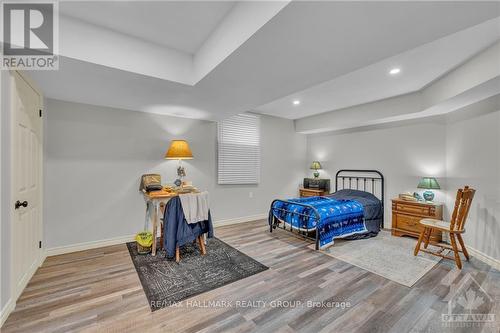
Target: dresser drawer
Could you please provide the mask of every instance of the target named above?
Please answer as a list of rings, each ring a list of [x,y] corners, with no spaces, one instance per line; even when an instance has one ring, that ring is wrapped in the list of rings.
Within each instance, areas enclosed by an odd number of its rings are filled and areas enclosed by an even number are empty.
[[[415,232],[419,232],[424,228],[418,223],[421,219],[420,217],[410,216],[411,215],[398,214],[396,217],[396,228]]]
[[[392,234],[396,236],[408,236],[419,237],[420,232],[425,228],[419,224],[419,221],[424,218],[429,218],[442,219],[442,204],[437,203],[417,202],[407,202],[397,198],[392,200]],[[441,232],[434,229],[431,235],[431,240],[438,242],[441,240]]]
[[[396,204],[396,211],[404,213],[413,214],[425,216],[431,216],[430,207],[426,206],[416,206],[410,205]]]
[[[323,196],[328,194],[326,191],[313,189],[307,189],[301,188],[299,191],[300,197],[308,197],[319,196]]]

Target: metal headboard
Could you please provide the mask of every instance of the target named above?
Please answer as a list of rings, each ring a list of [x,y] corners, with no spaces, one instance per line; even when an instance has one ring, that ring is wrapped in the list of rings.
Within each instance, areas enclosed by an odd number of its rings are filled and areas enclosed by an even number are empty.
[[[359,190],[371,193],[381,200],[382,215],[381,228],[383,228],[384,218],[384,204],[385,200],[384,189],[384,176],[380,171],[376,170],[341,169],[336,173],[335,180],[335,191],[343,189],[350,189]]]

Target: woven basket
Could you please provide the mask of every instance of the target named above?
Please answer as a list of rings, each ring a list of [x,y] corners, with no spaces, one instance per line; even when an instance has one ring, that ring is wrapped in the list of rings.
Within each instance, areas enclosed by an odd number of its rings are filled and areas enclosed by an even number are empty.
[[[140,245],[141,244],[137,243],[137,248],[138,254],[147,254],[151,252],[152,248],[152,246],[145,247]]]

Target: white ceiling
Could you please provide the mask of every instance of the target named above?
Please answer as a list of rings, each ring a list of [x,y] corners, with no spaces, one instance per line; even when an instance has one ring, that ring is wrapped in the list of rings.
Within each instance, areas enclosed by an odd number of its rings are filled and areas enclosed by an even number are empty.
[[[498,3],[437,2],[292,2],[275,14],[247,40],[235,47],[205,76],[194,85],[180,84],[136,71],[113,67],[113,60],[103,66],[81,58],[77,60],[63,57],[58,71],[34,71],[30,74],[41,87],[46,97],[134,110],[205,119],[220,119],[233,114],[254,110],[294,119],[352,104],[361,103],[411,91],[436,78],[482,48],[492,39],[490,30],[485,38],[465,32],[444,42],[430,43],[499,16]],[[403,70],[396,84],[384,75],[391,62],[400,58]],[[300,109],[289,108],[282,102],[302,91],[306,91]],[[239,29],[243,31],[252,18],[239,21]],[[339,98],[330,98],[332,89],[341,94]],[[176,29],[179,39],[190,35]],[[146,24],[147,18],[137,18],[141,23]],[[86,3],[78,3],[82,12]],[[199,15],[201,11],[193,10],[193,16]],[[309,89],[320,84],[319,90]],[[72,2],[63,4],[70,7]],[[86,36],[78,36],[83,41]]]
[[[76,2],[61,2],[59,8],[61,14],[72,18],[76,18],[85,22],[105,28],[188,53],[193,54],[199,49],[211,33],[236,3],[232,1],[130,1],[78,1]]]
[[[255,109],[259,113],[268,114],[291,119],[295,119],[366,103],[407,93],[417,91],[456,67],[482,50],[500,40],[500,19],[497,18],[426,44],[381,61],[348,73],[331,80],[301,91],[296,92]],[[398,68],[402,71],[396,75],[390,75],[389,71],[393,68]],[[296,100],[300,100],[299,106],[292,103]]]

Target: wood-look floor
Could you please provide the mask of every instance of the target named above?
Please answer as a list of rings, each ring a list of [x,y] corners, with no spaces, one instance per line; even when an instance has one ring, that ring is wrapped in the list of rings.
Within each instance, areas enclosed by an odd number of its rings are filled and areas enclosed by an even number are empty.
[[[152,313],[125,245],[118,245],[46,258],[17,302],[17,306],[2,328],[1,332],[61,332],[78,331],[101,332],[339,332],[438,332],[451,330],[442,327],[441,314],[445,313],[451,287],[458,284],[469,272],[496,301],[500,304],[500,273],[475,259],[465,264],[462,271],[455,269],[452,262],[442,261],[411,289],[359,268],[307,248],[308,243],[282,230],[270,234],[265,221],[247,223],[216,228],[216,236],[269,267],[269,270],[189,299],[202,302],[213,301],[233,302],[231,307],[199,307],[188,307],[185,301],[178,307],[165,308]],[[350,303],[350,308],[271,307],[269,301],[345,301]],[[496,327],[474,329],[466,328],[452,330],[469,332],[499,332],[500,308],[495,306]],[[236,307],[236,301],[268,301],[267,306],[244,307],[242,302]]]

